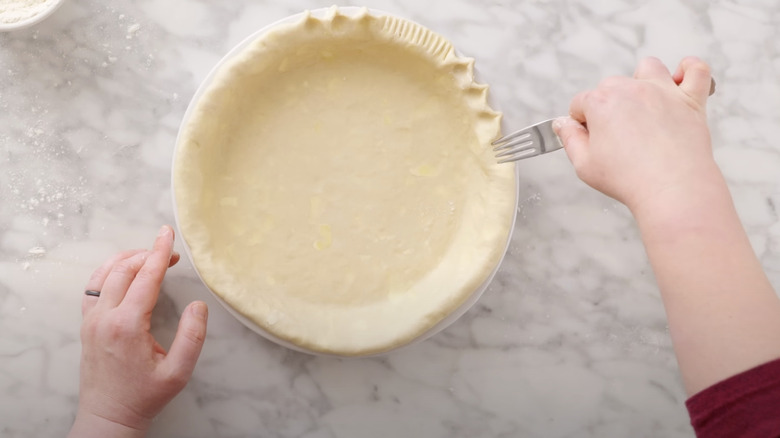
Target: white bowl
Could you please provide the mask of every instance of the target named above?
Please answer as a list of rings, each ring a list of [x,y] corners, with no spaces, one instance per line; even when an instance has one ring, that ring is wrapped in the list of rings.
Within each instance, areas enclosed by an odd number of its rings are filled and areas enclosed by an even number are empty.
[[[50,16],[63,4],[65,0],[53,0],[48,6],[48,8],[29,18],[12,23],[5,23],[0,20],[0,32],[9,32],[28,28],[41,22]]]
[[[190,102],[182,120],[181,127],[186,126],[198,101],[211,84],[218,70],[232,58],[240,53],[253,42],[266,33],[280,25],[296,22],[302,19],[305,13],[303,12],[279,20],[260,29],[249,36],[237,45],[215,65],[198,88]],[[474,305],[488,287],[505,257],[513,233],[513,226],[509,232],[502,256],[486,280],[476,289],[472,293],[468,299],[445,318],[412,341],[404,345],[380,353],[363,355],[358,357],[365,357],[378,356],[418,343],[438,333],[453,323]],[[343,357],[338,355],[309,350],[282,339],[267,331],[234,309],[221,298],[218,294],[211,290],[203,279],[199,271],[195,268],[196,273],[218,302],[231,314],[243,324],[268,340],[293,350],[314,355],[323,356]],[[359,7],[339,7],[339,12],[348,15],[355,15],[364,9]],[[309,11],[314,17],[324,17],[331,8],[322,8]],[[176,206],[175,192],[172,188],[173,207],[177,229],[180,230],[178,214]],[[190,263],[195,266],[190,249],[185,239],[181,239]],[[390,16],[394,15],[375,9],[369,9],[369,13],[378,16]],[[512,225],[516,221],[518,198],[516,198],[513,212]],[[516,183],[519,187],[519,174],[515,166],[515,177]],[[180,129],[176,142],[177,148],[181,137],[182,129]],[[495,109],[493,101],[489,98],[489,104]],[[175,164],[176,151],[174,151],[174,166]],[[455,51],[460,56],[464,56],[459,52]],[[172,172],[172,187],[174,185]],[[475,77],[477,72],[475,68]]]

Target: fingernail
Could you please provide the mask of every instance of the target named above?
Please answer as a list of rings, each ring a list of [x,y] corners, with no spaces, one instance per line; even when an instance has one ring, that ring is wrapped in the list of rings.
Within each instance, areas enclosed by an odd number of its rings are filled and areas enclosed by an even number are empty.
[[[193,304],[191,308],[192,311],[194,315],[202,319],[206,319],[208,311],[206,304],[201,302],[196,302],[198,303]]]
[[[553,131],[558,135],[565,122],[564,121],[565,117],[560,117],[555,119],[554,119],[552,123],[552,127]]]
[[[171,231],[169,226],[165,225],[161,227],[158,233],[158,237],[162,237],[167,235],[170,234]]]

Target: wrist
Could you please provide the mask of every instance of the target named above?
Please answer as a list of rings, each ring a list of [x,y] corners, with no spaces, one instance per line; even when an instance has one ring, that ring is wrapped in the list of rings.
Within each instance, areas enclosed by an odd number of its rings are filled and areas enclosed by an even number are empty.
[[[726,182],[719,170],[714,174],[705,178],[700,178],[696,182],[667,190],[660,195],[629,207],[636,220],[644,238],[667,240],[675,240],[681,236],[704,235],[716,235],[735,228],[742,229]]]
[[[697,219],[699,215],[710,215],[715,207],[734,206],[725,179],[714,161],[709,165],[703,166],[691,172],[684,178],[680,178],[664,187],[658,187],[626,204],[637,221],[640,227],[644,224],[654,224],[658,226],[672,226],[679,223],[684,223],[691,219]]]
[[[148,425],[141,426],[127,425],[114,421],[96,414],[84,411],[80,409],[77,414],[72,428],[68,438],[89,438],[93,437],[132,438],[142,438],[146,436]]]

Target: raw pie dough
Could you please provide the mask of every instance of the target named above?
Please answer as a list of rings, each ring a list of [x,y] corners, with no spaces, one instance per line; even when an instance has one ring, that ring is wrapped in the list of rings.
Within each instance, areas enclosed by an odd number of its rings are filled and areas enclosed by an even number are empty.
[[[386,351],[414,340],[459,307],[490,276],[505,250],[516,200],[514,165],[496,165],[488,143],[499,134],[501,116],[486,105],[487,86],[473,83],[473,60],[458,57],[448,41],[423,27],[401,19],[362,12],[350,17],[333,8],[324,19],[307,14],[299,23],[276,26],[229,60],[218,72],[195,106],[179,138],[174,165],[174,189],[180,228],[201,277],[215,294],[271,335],[311,351],[343,355],[362,355]]]

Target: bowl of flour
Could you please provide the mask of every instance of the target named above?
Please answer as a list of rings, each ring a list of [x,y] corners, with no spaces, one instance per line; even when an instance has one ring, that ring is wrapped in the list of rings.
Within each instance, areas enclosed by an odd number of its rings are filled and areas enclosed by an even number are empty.
[[[62,4],[64,0],[0,0],[0,32],[17,30],[27,28],[40,22],[49,16]]]

